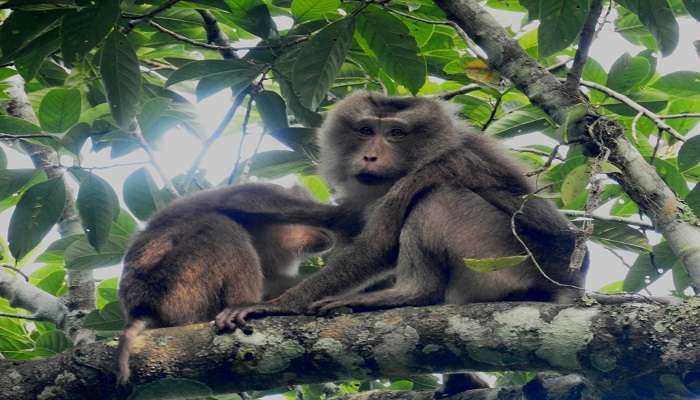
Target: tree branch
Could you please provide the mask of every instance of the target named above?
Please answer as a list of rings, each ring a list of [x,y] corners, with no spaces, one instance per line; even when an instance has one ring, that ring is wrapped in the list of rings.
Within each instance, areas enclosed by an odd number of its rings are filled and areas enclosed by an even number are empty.
[[[568,216],[574,217],[589,218],[597,220],[605,221],[610,222],[617,222],[641,227],[647,229],[654,229],[654,226],[651,224],[646,222],[633,219],[606,215],[597,213],[587,213],[586,211],[574,210],[559,210],[563,213]]]
[[[183,42],[199,47],[212,50],[225,51],[235,50],[229,46],[222,46],[214,45],[207,43],[200,42],[178,33],[170,30],[166,28],[151,20],[149,24],[158,30],[173,37],[174,38]]]
[[[232,48],[229,40],[225,33],[221,30],[215,17],[212,13],[206,10],[197,9],[197,11],[203,19],[203,26],[207,34],[207,41],[219,47],[219,51],[224,59],[234,59],[238,58],[233,48]]]
[[[589,116],[586,120],[574,127],[571,137],[585,139],[592,144],[600,143],[610,150],[610,161],[623,172],[614,176],[619,180],[625,191],[651,220],[656,228],[665,238],[690,275],[693,288],[700,289],[700,228],[693,222],[696,217],[688,207],[684,205],[659,176],[655,170],[625,138],[624,129],[619,123],[595,115]],[[487,53],[489,65],[529,97],[530,101],[541,108],[560,124],[571,124],[567,117],[573,106],[584,104],[580,96],[572,96],[558,79],[533,59],[512,39],[492,16],[482,8],[477,0],[435,0],[436,4],[454,21]],[[587,130],[593,121],[597,121],[594,130]]]
[[[577,50],[575,55],[573,64],[567,75],[566,86],[570,93],[574,94],[578,93],[579,87],[579,82],[588,57],[589,50],[595,36],[595,30],[597,22],[602,12],[603,0],[592,0],[590,6],[589,13],[583,26]]]
[[[32,312],[33,319],[54,322],[57,326],[62,327],[65,321],[68,311],[67,307],[63,304],[59,298],[55,297],[24,280],[21,275],[15,274],[10,274],[0,271],[0,297],[7,298],[12,307],[25,309]],[[27,315],[15,315],[14,318],[27,318]],[[10,317],[7,313],[3,317]]]
[[[379,312],[343,315],[332,318],[306,317],[277,317],[251,321],[252,334],[235,333],[217,336],[211,323],[147,331],[137,338],[131,358],[135,384],[141,384],[168,377],[186,378],[203,382],[218,393],[283,387],[292,382],[298,384],[353,379],[406,376],[433,372],[520,370],[549,370],[583,375],[597,387],[604,399],[634,399],[637,392],[640,399],[670,399],[669,395],[681,391],[687,395],[694,388],[692,379],[700,366],[700,337],[695,333],[700,302],[694,299],[681,305],[671,306],[632,303],[614,306],[580,307],[543,303],[488,303],[457,306],[408,307]],[[127,393],[114,393],[116,344],[111,340],[84,346],[48,359],[31,361],[0,361],[0,399],[34,399],[49,390],[62,399],[98,398],[106,400],[126,397]]]

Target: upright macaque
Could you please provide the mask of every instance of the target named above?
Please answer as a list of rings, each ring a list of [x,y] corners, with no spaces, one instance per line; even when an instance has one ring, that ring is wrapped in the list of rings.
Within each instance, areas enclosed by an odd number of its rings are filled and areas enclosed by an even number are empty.
[[[273,300],[257,305],[239,307],[218,321],[221,328],[244,324],[247,316],[307,313],[321,313],[339,307],[367,310],[392,307],[513,300],[526,300],[568,302],[578,297],[583,285],[587,265],[577,271],[568,268],[570,256],[575,246],[575,229],[548,200],[530,196],[535,190],[518,163],[491,139],[473,131],[457,118],[457,110],[449,103],[423,97],[388,97],[376,93],[358,92],[340,101],[329,114],[318,134],[321,151],[321,172],[340,195],[339,204],[363,212],[366,223],[362,232],[350,245],[337,247],[331,254],[326,267]],[[481,259],[528,255],[520,239],[534,255],[515,267],[488,272],[476,272],[465,266],[465,259]],[[351,290],[385,271],[392,271],[396,278],[394,286],[367,293]]]
[[[129,378],[129,350],[132,340],[146,328],[185,325],[214,319],[220,312],[228,307],[254,303],[277,296],[298,282],[298,269],[301,262],[307,255],[320,253],[330,248],[334,242],[329,232],[316,226],[335,229],[343,217],[338,208],[317,203],[301,188],[286,189],[270,184],[249,184],[204,191],[176,201],[150,219],[146,228],[135,236],[125,256],[119,294],[128,321],[119,343],[119,383],[125,384]],[[239,207],[263,213],[239,213]]]

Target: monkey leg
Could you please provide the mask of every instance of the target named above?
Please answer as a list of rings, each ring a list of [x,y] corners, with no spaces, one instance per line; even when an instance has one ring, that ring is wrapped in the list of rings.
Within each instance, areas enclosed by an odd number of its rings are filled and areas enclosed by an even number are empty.
[[[475,373],[458,373],[454,374],[448,374],[444,375],[444,382],[442,386],[434,392],[434,398],[439,399],[455,395],[465,391],[490,387],[486,381],[485,381]]]

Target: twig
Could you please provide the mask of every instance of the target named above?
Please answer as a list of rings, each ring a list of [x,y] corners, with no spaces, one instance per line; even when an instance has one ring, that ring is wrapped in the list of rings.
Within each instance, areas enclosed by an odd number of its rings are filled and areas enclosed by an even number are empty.
[[[596,30],[595,34],[595,38],[597,38],[603,29],[606,24],[610,22],[608,18],[611,13],[613,7],[613,3],[614,2],[610,1],[607,8],[605,15],[603,17],[603,21],[601,22]]]
[[[0,267],[14,271],[16,273],[21,276],[28,282],[29,280],[29,278],[24,272],[17,268],[7,264],[2,264]]]
[[[555,159],[564,160],[558,153],[559,148],[564,144],[560,143],[553,147],[551,152],[549,153],[548,158],[543,165],[539,168],[533,171],[526,173],[526,176],[533,176],[538,175],[547,170],[552,164]]]
[[[693,118],[700,118],[700,113],[683,113],[681,114],[657,115],[661,119],[674,119]]]
[[[650,223],[642,221],[638,221],[630,218],[626,218],[614,216],[610,216],[597,213],[588,213],[584,211],[576,210],[559,210],[563,213],[568,216],[574,217],[578,217],[587,218],[609,222],[615,222],[622,223],[630,225],[638,226],[642,228],[649,229],[654,229],[654,226]]]
[[[567,75],[565,86],[570,93],[574,94],[578,94],[578,88],[582,73],[587,60],[589,51],[594,38],[596,25],[602,11],[602,0],[591,0],[589,13],[583,26],[573,64]]]
[[[150,11],[145,14],[141,15],[122,15],[122,17],[130,20],[125,27],[120,30],[125,35],[135,28],[136,25],[142,21],[149,20],[155,16],[159,13],[166,10],[181,0],[169,0],[159,6],[155,7]]]
[[[655,123],[660,130],[667,132],[676,139],[682,142],[687,140],[672,127],[665,123],[659,116],[628,97],[607,87],[594,82],[582,80],[580,82],[583,86],[600,91],[613,98],[621,102],[650,119]]]
[[[150,163],[150,161],[137,161],[139,162],[134,162],[118,163],[102,166],[87,167],[82,165],[76,166],[71,167],[89,171],[92,170],[102,170],[116,168],[133,166],[142,165]],[[64,168],[68,168],[70,167],[65,165],[59,164],[58,167]]]
[[[200,42],[178,33],[170,30],[151,20],[149,24],[158,30],[175,38],[176,39],[194,46],[201,47],[206,49],[222,51],[229,51],[234,49],[229,46],[221,46]]]
[[[247,133],[248,126],[252,109],[252,105],[255,96],[251,93],[246,109],[242,126],[241,132],[241,136],[238,147],[237,152],[236,160],[234,166],[230,175],[228,179],[228,184],[230,185],[234,183],[239,170],[242,155],[242,151]]]
[[[641,118],[644,114],[642,112],[638,112],[633,119],[631,125],[632,136],[636,142],[639,142],[637,128],[639,122]]]
[[[632,268],[632,266],[625,260],[623,256],[622,256],[613,249],[608,247],[603,247],[607,250],[614,255],[618,259],[621,264],[625,266],[628,270]],[[642,290],[644,290],[647,295],[647,296],[651,297],[653,296],[651,292],[648,288],[649,287],[646,287]]]
[[[201,162],[205,156],[212,144],[221,137],[229,123],[230,123],[245,97],[249,92],[248,88],[237,95],[233,103],[213,133],[207,138],[189,170],[184,181],[183,188],[186,192],[187,191]]]
[[[139,61],[147,66],[152,68],[151,70],[153,71],[157,69],[162,69],[169,70],[173,71],[177,69],[175,66],[168,64],[163,63],[153,60],[141,60]]]
[[[547,152],[535,149],[529,148],[510,148],[511,151],[519,152],[524,153],[529,153],[546,157],[548,157],[548,161],[550,158],[555,159],[562,161],[564,161],[564,158],[559,155],[558,155],[556,151],[552,152]]]
[[[219,47],[220,53],[224,59],[237,59],[238,57],[231,45],[229,40],[225,33],[220,28],[217,20],[213,14],[206,10],[198,9],[197,11],[202,18],[204,24],[203,26],[207,34],[207,41]]]
[[[440,93],[434,97],[444,100],[450,100],[455,97],[461,95],[469,93],[473,91],[480,90],[481,86],[477,84],[472,83],[465,86],[459,89],[451,91]]]
[[[501,103],[503,96],[504,95],[501,95],[496,98],[496,101],[490,114],[489,117],[480,130],[485,131],[488,127],[495,119],[496,114]]]
[[[263,131],[258,140],[255,147],[252,155],[246,161],[243,167],[243,171],[241,175],[241,181],[246,182],[249,178],[252,161],[259,151],[262,142],[267,133],[266,131]]]
[[[45,319],[36,314],[20,314],[4,313],[0,313],[0,317],[13,318],[29,320],[36,321],[40,320],[44,320]]]
[[[49,134],[27,134],[15,135],[0,133],[0,139],[13,140],[23,139],[40,138],[51,138],[58,139],[57,137]]]

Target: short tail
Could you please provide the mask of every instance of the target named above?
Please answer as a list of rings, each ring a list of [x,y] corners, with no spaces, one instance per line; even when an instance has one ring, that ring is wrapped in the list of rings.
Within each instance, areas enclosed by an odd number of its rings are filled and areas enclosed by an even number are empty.
[[[143,319],[135,319],[128,323],[119,339],[119,343],[117,351],[118,355],[118,367],[117,384],[122,385],[126,385],[130,378],[131,373],[129,363],[130,354],[133,341],[141,332],[147,328],[147,322]]]

